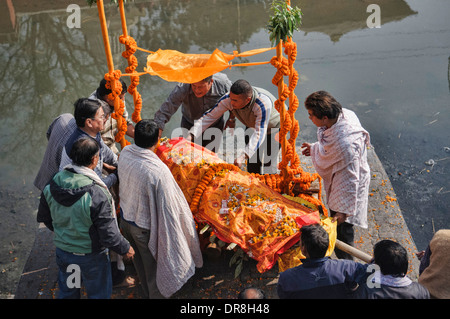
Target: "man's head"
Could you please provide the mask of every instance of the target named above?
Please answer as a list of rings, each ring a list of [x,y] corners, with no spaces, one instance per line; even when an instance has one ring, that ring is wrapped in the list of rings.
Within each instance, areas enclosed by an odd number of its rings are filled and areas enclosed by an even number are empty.
[[[321,120],[325,118],[332,120],[337,119],[339,115],[342,111],[342,107],[340,103],[336,101],[336,100],[332,95],[325,91],[318,91],[311,94],[306,98],[305,102],[305,106],[312,122],[318,126],[321,126],[321,123],[317,123],[316,124],[317,120]]]
[[[259,288],[249,287],[250,288],[246,288],[239,293],[238,298],[239,299],[267,299],[263,290]]]
[[[246,80],[240,79],[233,83],[230,89],[230,96],[231,104],[234,109],[240,109],[246,106],[251,101],[253,93],[253,89],[252,87]]]
[[[112,107],[114,107],[114,100],[109,99],[109,95],[112,91],[111,90],[106,88],[107,81],[104,79],[102,79],[96,91],[96,96],[104,101],[105,101]],[[122,92],[119,97],[123,100],[125,99],[125,95],[127,91],[127,86],[125,82],[121,79],[120,78],[120,82],[122,85]],[[108,114],[111,112],[106,111],[105,110]]]
[[[408,257],[407,252],[405,248],[399,244],[391,240],[382,240],[374,245],[374,263],[378,265],[382,274],[385,275],[390,275],[396,277],[403,277],[406,275],[408,267]]]
[[[158,126],[153,120],[149,120],[143,119],[136,124],[135,129],[135,134],[134,139],[136,145],[142,148],[146,148],[147,149],[153,147],[158,142],[159,130]]]
[[[304,255],[308,258],[321,258],[325,257],[327,250],[329,246],[329,235],[321,225],[317,224],[303,226],[300,230],[301,232],[301,248]]]
[[[207,94],[210,90],[212,86],[213,82],[213,80],[212,76],[210,76],[198,82],[194,83],[191,84],[191,87],[194,94],[197,98],[200,98]]]
[[[87,98],[81,98],[76,101],[74,105],[75,107],[74,116],[78,127],[94,135],[104,129],[105,120],[106,120],[105,114],[100,102],[96,100],[91,100]]]
[[[92,169],[96,167],[99,159],[99,146],[96,140],[92,138],[86,136],[82,137],[75,142],[72,147],[69,155],[74,165],[88,167]]]

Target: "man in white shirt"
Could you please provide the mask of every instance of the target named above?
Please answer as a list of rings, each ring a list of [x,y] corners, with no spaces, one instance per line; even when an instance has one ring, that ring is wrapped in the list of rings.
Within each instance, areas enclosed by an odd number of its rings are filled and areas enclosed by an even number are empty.
[[[344,108],[327,91],[319,91],[310,94],[304,102],[310,119],[318,128],[317,134],[318,142],[310,144],[303,143],[303,155],[311,156],[314,167],[323,180],[326,193],[327,204],[333,217],[337,220],[337,238],[350,245],[354,245],[354,225],[367,229],[368,192],[370,181],[370,169],[367,159],[367,148],[370,144],[370,134],[362,127],[358,118],[354,112]],[[337,258],[354,259],[351,255],[339,250],[335,250]]]

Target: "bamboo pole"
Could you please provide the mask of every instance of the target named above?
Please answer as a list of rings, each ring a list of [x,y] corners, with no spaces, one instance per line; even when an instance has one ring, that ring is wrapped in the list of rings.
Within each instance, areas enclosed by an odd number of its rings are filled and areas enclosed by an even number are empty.
[[[370,263],[373,257],[369,255],[337,239],[336,238],[335,247],[336,248],[337,248],[367,263]]]
[[[126,18],[124,6],[124,2],[123,0],[119,0],[119,7],[120,15],[121,19],[122,31],[124,37],[128,37]],[[140,94],[138,93],[137,89],[134,89],[133,94],[133,101],[136,111],[136,106],[140,98]],[[136,70],[135,70],[131,73],[131,77],[130,78],[132,82],[134,78],[134,76],[139,76]],[[130,65],[130,61],[128,65],[129,67]]]
[[[99,17],[101,28],[105,52],[107,63],[109,73],[114,73],[114,67],[113,58],[110,45],[108,31],[104,9],[103,0],[97,0],[97,6]],[[120,97],[116,96],[114,103],[114,111],[117,115],[120,108]],[[120,116],[116,119],[119,129],[122,125],[123,117]],[[126,144],[125,137],[124,136],[120,142],[122,149]],[[111,90],[115,92],[115,81],[112,81]]]
[[[123,0],[119,0],[119,7],[121,22],[122,28],[122,32],[125,37],[129,36],[128,35],[126,21],[124,6],[124,4]]]
[[[285,104],[283,100],[281,107],[280,105],[280,129],[282,129],[284,124],[285,108]],[[278,61],[281,63],[282,61],[282,40],[280,40],[276,47],[276,52]],[[278,84],[278,97],[281,98],[283,91],[284,84],[283,77],[281,77],[281,79]],[[284,159],[286,151],[286,138],[283,137],[281,140],[282,156],[282,160]]]
[[[114,71],[114,65],[110,45],[108,32],[106,20],[104,9],[103,0],[97,0],[97,6],[99,17],[101,28],[103,40],[105,51],[107,62],[108,70],[110,73]]]

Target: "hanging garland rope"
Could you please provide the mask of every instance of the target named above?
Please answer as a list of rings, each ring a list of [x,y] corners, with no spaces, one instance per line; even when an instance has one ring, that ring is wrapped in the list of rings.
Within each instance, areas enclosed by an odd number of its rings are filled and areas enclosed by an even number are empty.
[[[142,98],[140,94],[137,90],[137,86],[139,85],[140,78],[140,74],[136,72],[138,61],[134,54],[138,48],[137,44],[134,38],[128,35],[124,6],[124,0],[119,0],[119,8],[121,20],[122,29],[123,33],[119,38],[119,42],[125,45],[125,51],[121,54],[128,61],[128,66],[125,70],[130,76],[130,85],[127,92],[133,96],[134,108],[131,119],[135,124],[141,120]]]
[[[106,73],[104,77],[107,82],[105,86],[106,88],[112,90],[108,97],[109,99],[114,100],[114,111],[110,116],[117,121],[118,131],[115,137],[115,141],[121,144],[122,149],[123,148],[131,143],[124,138],[127,130],[127,123],[124,118],[123,115],[125,108],[124,102],[120,97],[122,90],[122,85],[120,81],[121,73],[120,69],[109,73]]]
[[[128,67],[124,69],[127,73],[132,74],[136,73],[136,69],[138,65],[137,58],[133,55],[136,51],[137,47],[136,41],[130,36],[121,35],[119,38],[120,43],[124,44],[126,49],[121,55],[128,61]],[[135,124],[141,120],[142,98],[140,94],[137,90],[137,86],[139,85],[140,77],[137,75],[130,75],[130,84],[128,88],[128,93],[133,96],[134,106],[134,111],[132,114],[132,120]]]
[[[272,80],[272,84],[279,87],[279,97],[275,102],[275,107],[280,114],[281,124],[279,135],[279,141],[282,145],[282,159],[278,166],[281,172],[280,174],[264,175],[254,174],[264,183],[277,192],[283,192],[290,196],[294,195],[294,187],[298,187],[296,196],[300,197],[317,206],[321,206],[326,216],[328,213],[321,200],[322,196],[322,180],[318,173],[312,174],[304,171],[300,165],[300,159],[295,149],[295,145],[299,130],[299,126],[298,122],[295,118],[295,113],[298,109],[299,103],[298,99],[294,92],[298,82],[299,77],[294,65],[297,55],[297,47],[296,43],[292,41],[292,35],[294,30],[299,28],[301,21],[301,9],[290,7],[290,1],[283,1],[279,0],[272,3],[272,9],[274,13],[269,22],[268,29],[270,32],[270,39],[273,44],[284,47],[284,52],[288,58],[279,54],[271,59],[271,63],[277,70]],[[311,195],[301,192],[310,189],[311,183],[317,179],[319,183],[318,199]],[[283,78],[289,75],[289,87],[284,83]],[[286,112],[284,104],[287,99],[289,99],[289,107]],[[286,138],[289,132],[289,139]]]

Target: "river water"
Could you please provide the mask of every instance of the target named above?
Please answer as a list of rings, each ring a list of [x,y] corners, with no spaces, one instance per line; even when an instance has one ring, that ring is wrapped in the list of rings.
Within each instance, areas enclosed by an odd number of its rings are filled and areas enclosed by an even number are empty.
[[[450,21],[448,17],[450,2],[446,0],[398,0],[394,1],[326,0],[290,1],[302,9],[304,16],[301,30],[295,33],[294,40],[299,47],[295,68],[301,73],[296,92],[301,104],[309,93],[319,90],[328,90],[344,106],[356,112],[364,127],[371,133],[371,141],[391,180],[404,216],[418,249],[425,249],[435,230],[450,227],[450,109]],[[0,148],[0,296],[12,293],[34,239],[36,213],[39,194],[32,183],[40,165],[46,146],[45,132],[53,119],[61,113],[72,112],[75,99],[90,95],[107,70],[96,7],[89,8],[84,0],[50,1],[7,1],[1,3],[0,60]],[[149,50],[172,49],[187,53],[210,53],[216,48],[228,53],[270,47],[266,27],[270,14],[270,0],[217,0],[143,1],[135,0],[125,5],[129,33],[136,39],[140,47]],[[139,90],[143,97],[143,118],[151,118],[175,85],[153,76],[142,76]],[[270,65],[235,67],[224,71],[232,81],[242,78],[277,95],[277,89],[271,82],[275,69]],[[123,48],[118,41],[121,30],[119,14],[116,5],[105,5],[115,66],[123,71],[127,63],[121,56]],[[296,115],[301,127],[298,142],[315,141],[315,128],[308,118],[304,108],[300,107]],[[379,4],[381,23],[380,28],[368,28],[367,21],[372,12],[367,12],[368,4]],[[68,28],[67,20],[73,12],[66,10],[69,4],[79,4],[81,28]],[[275,51],[239,60],[234,63],[269,61]],[[179,111],[167,125],[164,134],[169,135],[181,123]],[[146,55],[138,52],[139,72],[146,65]],[[432,159],[435,164],[431,166],[424,164]],[[132,100],[128,95],[127,104],[132,107]]]

